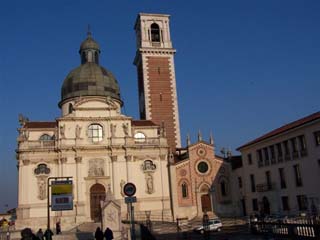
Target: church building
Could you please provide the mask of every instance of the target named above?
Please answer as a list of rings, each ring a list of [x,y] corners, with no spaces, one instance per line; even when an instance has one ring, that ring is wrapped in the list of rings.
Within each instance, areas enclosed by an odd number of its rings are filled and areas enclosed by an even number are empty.
[[[182,217],[193,218],[202,216],[205,211],[212,215],[232,214],[231,167],[225,159],[216,155],[212,135],[207,143],[199,133],[197,142],[192,144],[188,139],[186,147],[181,147],[177,92],[174,61],[175,50],[170,39],[169,15],[139,13],[134,28],[136,33],[137,47],[134,63],[137,68],[139,99],[140,119],[136,120],[120,112],[123,103],[118,82],[113,74],[101,65],[99,59],[101,52],[100,46],[93,38],[90,32],[80,46],[80,65],[69,73],[64,80],[61,89],[61,99],[58,105],[61,110],[61,115],[53,121],[31,121],[21,115],[17,151],[19,184],[18,191],[17,228],[27,226],[34,228],[45,227],[47,222],[48,177],[72,177],[74,208],[68,211],[50,211],[52,223],[59,220],[66,229],[88,222],[101,222],[100,201],[105,200],[106,194],[111,193],[121,206],[121,219],[127,219],[127,207],[124,201],[123,186],[128,182],[134,183],[137,188],[135,208],[136,219],[145,219],[147,211],[152,219],[170,221]]]

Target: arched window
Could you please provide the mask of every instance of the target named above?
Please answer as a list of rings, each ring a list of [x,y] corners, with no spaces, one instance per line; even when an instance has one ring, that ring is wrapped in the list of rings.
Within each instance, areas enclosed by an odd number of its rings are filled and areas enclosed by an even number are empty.
[[[188,188],[186,183],[184,181],[181,186],[182,196],[183,198],[187,198],[188,196]]]
[[[99,57],[98,52],[95,52],[95,63],[98,64],[99,64]]]
[[[85,52],[82,52],[81,59],[81,63],[84,64],[86,63],[86,56]]]
[[[154,42],[160,42],[160,29],[158,24],[154,23],[152,24],[151,25],[151,41]]]
[[[42,141],[48,141],[53,140],[53,136],[52,138],[51,136],[47,134],[44,134],[40,136],[39,140]]]
[[[134,138],[136,143],[142,143],[146,141],[146,137],[145,134],[141,133],[142,132],[137,132],[136,134],[135,132]]]
[[[97,124],[91,124],[88,128],[88,134],[89,140],[90,138],[92,142],[98,142],[102,141],[103,137],[103,129],[101,125]]]
[[[73,111],[73,106],[70,102],[69,107],[68,111],[70,115]]]

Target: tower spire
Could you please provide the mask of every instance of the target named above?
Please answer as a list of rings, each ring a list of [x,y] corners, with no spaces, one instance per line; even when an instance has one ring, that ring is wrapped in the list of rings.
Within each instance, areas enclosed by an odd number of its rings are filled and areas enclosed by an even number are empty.
[[[199,128],[198,135],[198,140],[199,142],[202,141],[202,134]]]
[[[191,142],[189,132],[187,135],[187,141],[186,139],[187,145],[187,146],[191,145]]]
[[[210,141],[209,141],[211,145],[214,145],[214,138],[211,130],[210,135]]]

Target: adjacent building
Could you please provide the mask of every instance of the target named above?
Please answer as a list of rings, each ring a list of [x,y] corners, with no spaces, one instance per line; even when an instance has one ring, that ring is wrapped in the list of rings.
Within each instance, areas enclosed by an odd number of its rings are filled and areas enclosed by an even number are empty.
[[[241,163],[234,167],[233,176],[235,180],[234,184],[238,185],[239,191],[239,200],[243,213],[248,214],[258,213],[267,215],[272,214],[291,215],[295,215],[303,213],[310,214],[315,214],[319,213],[320,205],[320,193],[318,184],[320,181],[320,111],[313,114],[285,125],[270,132],[254,140],[249,142],[238,148],[241,153],[242,157]]]

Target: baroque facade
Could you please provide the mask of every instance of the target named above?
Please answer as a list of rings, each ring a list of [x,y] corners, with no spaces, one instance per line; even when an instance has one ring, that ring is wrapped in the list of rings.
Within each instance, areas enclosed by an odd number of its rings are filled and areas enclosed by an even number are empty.
[[[205,211],[214,214],[231,214],[232,200],[230,164],[221,157],[215,155],[213,136],[208,143],[203,141],[200,133],[196,143],[192,144],[188,140],[185,148],[181,148],[178,106],[174,61],[175,50],[172,46],[169,25],[169,15],[157,14],[138,14],[135,26],[137,41],[137,51],[134,62],[137,68],[138,76],[139,104],[141,121],[121,113],[122,102],[118,82],[111,72],[100,65],[99,58],[101,51],[99,45],[93,38],[90,31],[80,47],[80,55],[81,65],[69,73],[62,84],[60,102],[61,116],[50,122],[31,121],[21,115],[17,151],[19,178],[17,219],[17,227],[29,226],[34,227],[45,226],[47,222],[48,177],[72,177],[74,206],[72,211],[50,211],[52,222],[59,220],[66,229],[87,222],[101,220],[100,201],[105,199],[107,193],[120,203],[121,218],[127,218],[127,209],[124,199],[123,187],[126,182],[133,182],[137,187],[135,210],[135,216],[142,219],[146,217],[146,212],[150,212],[151,219],[164,220],[172,220],[178,217],[192,218],[202,216]]]

